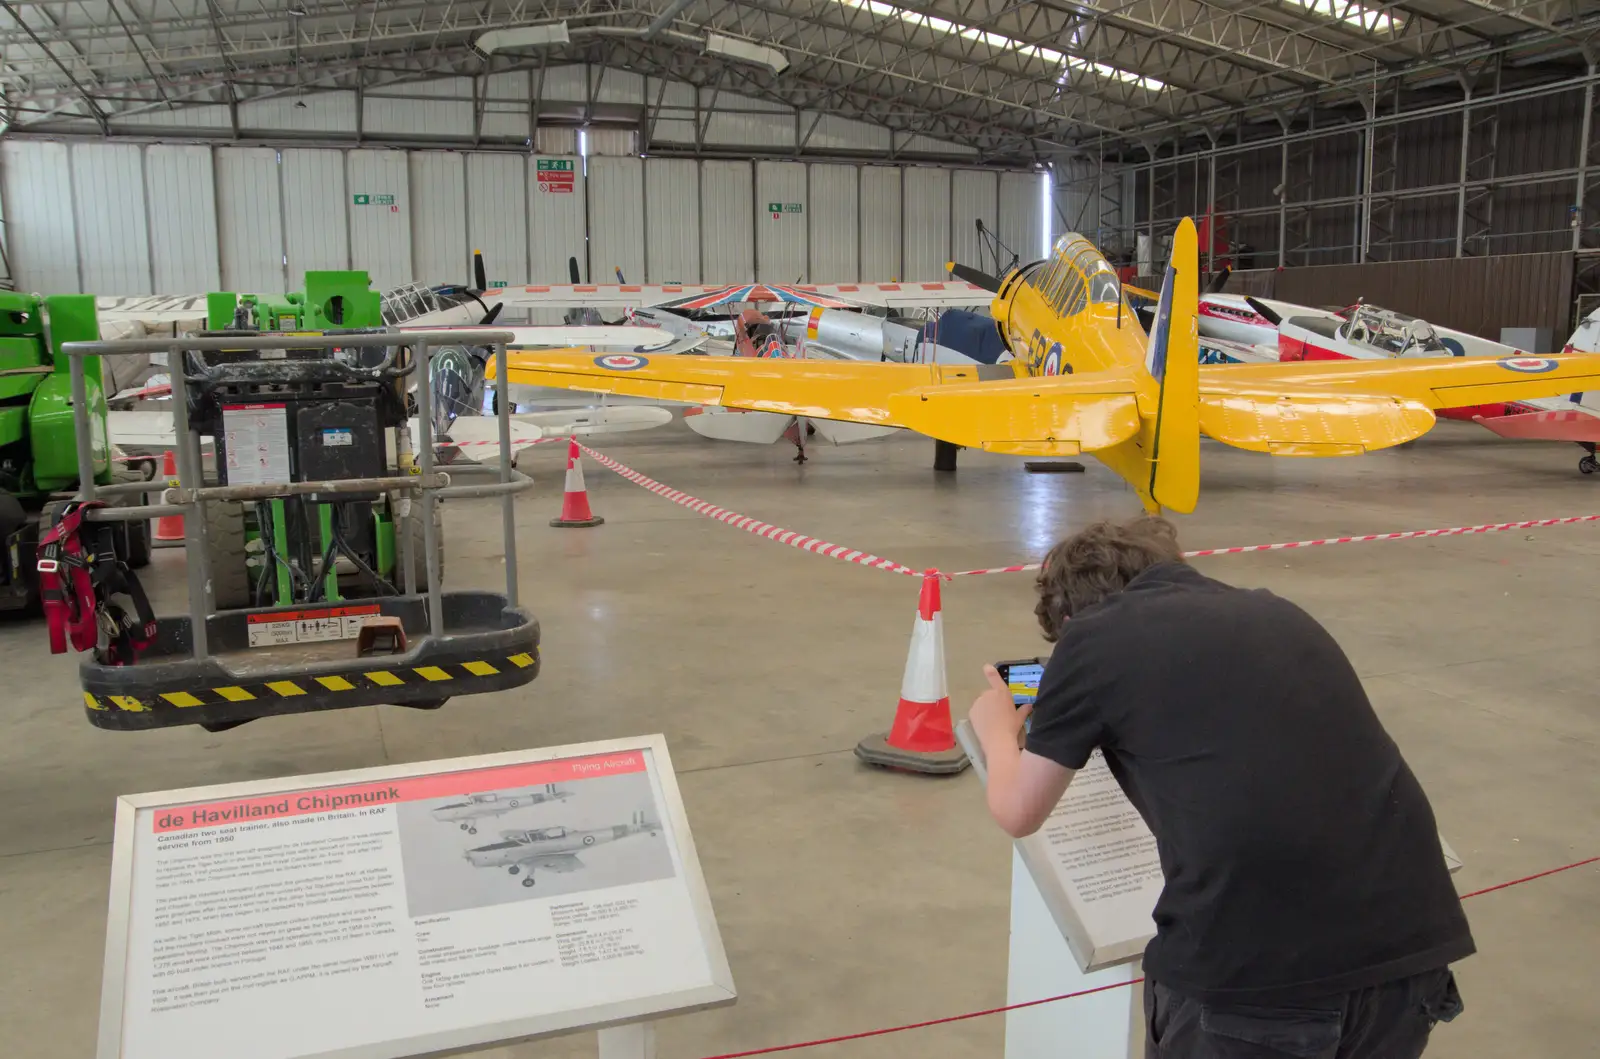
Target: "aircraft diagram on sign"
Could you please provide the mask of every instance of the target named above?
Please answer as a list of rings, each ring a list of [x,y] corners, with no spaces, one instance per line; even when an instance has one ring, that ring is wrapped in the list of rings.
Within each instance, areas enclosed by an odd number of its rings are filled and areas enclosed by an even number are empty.
[[[898,364],[775,358],[637,356],[625,367],[605,365],[598,356],[525,351],[508,370],[509,382],[905,428],[960,446],[1026,457],[1093,455],[1131,485],[1148,510],[1192,511],[1198,501],[1201,435],[1246,450],[1286,456],[1349,456],[1397,445],[1431,430],[1437,409],[1554,396],[1600,385],[1600,356],[1577,354],[1527,360],[1460,357],[1202,366],[1198,363],[1199,270],[1194,222],[1187,218],[1178,226],[1149,335],[1136,321],[1113,268],[1086,238],[1072,233],[1059,239],[1050,258],[1010,270],[1002,280],[954,265],[952,271],[993,291],[991,312],[1014,359],[995,365]]]
[[[658,836],[662,825],[650,819],[642,811],[634,814],[629,823],[594,829],[576,829],[562,826],[502,831],[502,841],[464,851],[464,858],[475,867],[486,868],[505,867],[511,876],[526,873],[520,883],[525,887],[534,887],[537,869],[564,874],[581,870],[586,866],[576,854],[593,846],[641,835]]]
[[[458,823],[461,829],[471,834],[477,834],[477,822],[486,817],[495,817],[526,807],[562,801],[573,796],[572,792],[560,790],[552,783],[543,787],[516,791],[487,792],[469,795],[465,801],[439,806],[432,809],[432,815],[439,822]]]

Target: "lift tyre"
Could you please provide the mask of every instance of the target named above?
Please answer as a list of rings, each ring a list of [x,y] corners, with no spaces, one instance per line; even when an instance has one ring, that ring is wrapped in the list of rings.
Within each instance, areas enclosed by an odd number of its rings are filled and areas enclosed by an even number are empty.
[[[213,501],[205,504],[205,547],[211,582],[214,608],[219,611],[243,609],[253,605],[253,586],[250,571],[246,564],[245,510],[243,504],[230,501]]]
[[[960,447],[952,443],[946,441],[935,439],[935,447],[934,470],[944,472],[954,472],[957,468],[957,455]]]
[[[1578,466],[1581,473],[1587,475],[1595,473],[1596,469],[1600,469],[1600,463],[1593,454],[1581,458]]]

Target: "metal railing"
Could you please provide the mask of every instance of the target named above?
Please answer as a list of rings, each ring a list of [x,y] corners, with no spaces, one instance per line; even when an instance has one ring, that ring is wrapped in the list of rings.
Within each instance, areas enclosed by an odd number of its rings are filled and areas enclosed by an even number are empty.
[[[510,401],[498,402],[499,482],[479,485],[450,485],[449,476],[435,471],[431,381],[432,346],[462,343],[493,348],[498,378],[506,377],[506,344],[514,339],[512,332],[488,328],[462,328],[445,331],[356,333],[335,335],[243,335],[220,337],[156,338],[62,343],[61,352],[69,357],[80,502],[113,495],[161,495],[161,504],[90,510],[90,521],[131,521],[171,515],[184,516],[187,579],[193,656],[197,661],[208,657],[206,620],[212,612],[204,504],[220,500],[247,500],[315,492],[319,494],[398,492],[420,494],[427,580],[427,611],[431,636],[444,633],[435,506],[441,498],[501,496],[507,604],[518,605],[514,496],[534,483],[511,466]],[[189,428],[188,391],[194,380],[187,375],[186,353],[304,349],[348,349],[378,347],[405,348],[421,354],[411,359],[420,435],[417,453],[421,474],[324,482],[204,487],[199,436]],[[168,353],[178,486],[138,484],[96,486],[84,357],[155,353]],[[400,562],[405,569],[405,592],[414,593],[415,567],[410,558],[410,534],[400,534]],[[46,344],[50,342],[48,315],[44,321]]]

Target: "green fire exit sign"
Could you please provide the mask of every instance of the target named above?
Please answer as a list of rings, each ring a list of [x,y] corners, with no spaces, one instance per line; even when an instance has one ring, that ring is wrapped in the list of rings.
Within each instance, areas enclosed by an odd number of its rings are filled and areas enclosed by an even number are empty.
[[[775,217],[785,213],[796,214],[803,213],[803,207],[801,203],[791,203],[771,202],[767,204],[769,212]]]
[[[353,194],[353,205],[395,205],[395,197],[391,194]]]

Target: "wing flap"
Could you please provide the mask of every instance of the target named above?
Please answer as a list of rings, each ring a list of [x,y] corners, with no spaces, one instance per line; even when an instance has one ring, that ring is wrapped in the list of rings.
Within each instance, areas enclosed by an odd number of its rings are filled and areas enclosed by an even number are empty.
[[[889,403],[891,419],[916,431],[968,447],[1009,455],[1036,456],[1074,455],[1110,447],[1135,435],[1140,425],[1136,383],[1128,373],[1111,372],[1071,376],[1037,377],[925,387],[892,396]]]
[[[1436,421],[1431,409],[1421,401],[1376,394],[1298,392],[1265,387],[1204,393],[1201,397],[1200,423],[1203,433],[1230,446],[1285,456],[1336,456],[1355,455],[1397,445],[1426,433]]]

